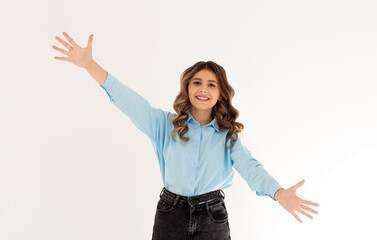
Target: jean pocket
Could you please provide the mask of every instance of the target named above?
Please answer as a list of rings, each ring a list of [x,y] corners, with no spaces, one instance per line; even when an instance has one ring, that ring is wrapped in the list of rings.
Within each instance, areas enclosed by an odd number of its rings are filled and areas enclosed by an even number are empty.
[[[212,221],[218,223],[226,222],[228,219],[228,215],[227,210],[225,206],[224,200],[222,198],[218,200],[214,200],[213,202],[209,202],[206,209],[209,216]]]
[[[157,204],[157,211],[162,213],[166,213],[172,211],[174,208],[174,200],[161,196]]]

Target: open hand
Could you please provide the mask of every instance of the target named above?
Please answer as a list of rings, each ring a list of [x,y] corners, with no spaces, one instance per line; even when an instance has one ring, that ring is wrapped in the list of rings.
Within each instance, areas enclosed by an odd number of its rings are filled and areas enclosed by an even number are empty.
[[[57,40],[68,49],[68,51],[57,47],[53,45],[52,48],[68,56],[69,57],[59,57],[55,56],[54,58],[58,60],[63,60],[71,62],[76,65],[80,67],[86,68],[90,62],[92,58],[92,49],[93,35],[92,33],[89,37],[87,46],[84,48],[82,48],[78,45],[76,43],[67,33],[63,32],[63,35],[68,39],[69,43],[65,42],[65,41],[58,37],[56,37]]]
[[[318,214],[318,212],[305,205],[321,206],[317,203],[316,203],[306,200],[299,198],[296,194],[296,190],[304,184],[305,180],[303,180],[301,181],[295,185],[287,189],[283,189],[279,190],[278,191],[275,198],[283,208],[284,208],[290,213],[301,223],[302,223],[302,221],[297,215],[295,212],[296,211],[312,219],[314,217],[310,215],[304,211],[304,210],[317,214]]]

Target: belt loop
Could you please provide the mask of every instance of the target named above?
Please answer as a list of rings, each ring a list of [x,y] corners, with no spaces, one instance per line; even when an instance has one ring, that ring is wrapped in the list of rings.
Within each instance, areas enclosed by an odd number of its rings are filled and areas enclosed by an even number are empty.
[[[220,195],[222,192],[222,198],[225,199],[225,194],[221,188],[220,191]]]
[[[164,186],[160,193],[160,197],[161,197],[164,191],[165,187]]]
[[[176,195],[178,196],[176,197],[174,202],[173,205],[174,207],[176,205],[180,197],[180,195]]]

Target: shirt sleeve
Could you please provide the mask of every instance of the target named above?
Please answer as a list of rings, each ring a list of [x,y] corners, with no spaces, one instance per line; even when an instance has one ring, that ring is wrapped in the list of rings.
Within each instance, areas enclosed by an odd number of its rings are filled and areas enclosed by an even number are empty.
[[[246,180],[247,183],[251,190],[256,191],[257,196],[267,196],[276,201],[277,201],[274,197],[275,192],[283,187],[279,184],[279,182],[270,175],[261,163],[252,156],[251,153],[244,144],[243,135],[242,133],[238,133],[238,138],[234,145],[230,150],[230,156],[232,163],[233,167],[239,172],[242,178]],[[232,136],[235,137],[235,135]]]
[[[152,107],[148,101],[132,89],[123,83],[119,81],[116,77],[109,73],[108,74],[105,81],[101,86],[106,92],[109,97],[110,101],[121,111],[128,116],[135,126],[150,138],[150,140],[154,143],[158,142],[159,140],[163,140],[163,135],[165,128],[169,112],[156,108]]]

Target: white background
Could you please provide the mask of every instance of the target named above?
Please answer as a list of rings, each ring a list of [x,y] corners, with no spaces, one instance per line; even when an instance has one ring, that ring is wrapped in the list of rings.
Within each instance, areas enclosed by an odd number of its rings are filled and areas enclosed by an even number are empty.
[[[286,189],[304,179],[305,183],[297,192],[298,197],[319,203],[321,207],[312,207],[320,213],[311,219],[297,213],[304,223],[299,222],[276,202],[267,197],[258,197],[236,171],[234,186],[224,190],[232,239],[335,239],[375,239],[376,192],[377,128],[376,102],[377,80],[377,1],[320,0],[316,1],[145,1],[136,0],[82,1],[29,1],[3,2],[0,11],[1,46],[0,113],[0,240],[151,239],[157,201],[163,185],[156,156],[148,137],[138,130],[110,101],[106,93],[85,70],[69,62],[55,60],[53,56],[65,56],[52,48],[52,44],[65,49],[55,38],[65,31],[82,47],[86,47],[90,34],[94,34],[93,57],[101,66],[144,97],[155,107],[174,112],[172,105],[179,90],[179,77],[184,70],[198,61],[211,60],[226,68],[228,80],[237,92],[232,102],[240,112],[239,121],[245,125],[244,140],[254,156]]]

